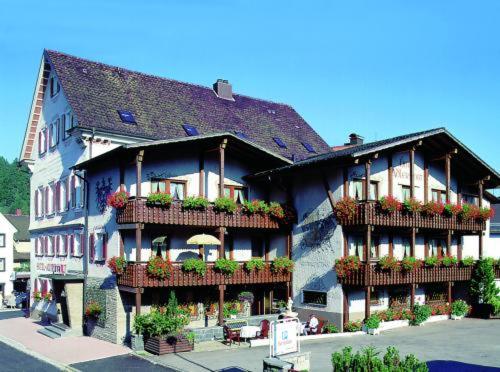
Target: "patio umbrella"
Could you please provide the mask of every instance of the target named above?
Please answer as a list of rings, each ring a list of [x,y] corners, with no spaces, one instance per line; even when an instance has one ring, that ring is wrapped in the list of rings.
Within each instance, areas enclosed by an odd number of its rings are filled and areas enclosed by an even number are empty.
[[[215,237],[211,235],[202,234],[198,234],[193,236],[187,240],[187,244],[200,245],[221,245],[221,244],[220,240]]]

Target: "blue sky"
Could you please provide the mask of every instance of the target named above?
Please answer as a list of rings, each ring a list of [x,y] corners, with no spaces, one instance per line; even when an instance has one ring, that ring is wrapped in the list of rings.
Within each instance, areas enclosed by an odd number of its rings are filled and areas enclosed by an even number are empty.
[[[235,92],[290,104],[332,145],[343,143],[350,132],[358,132],[370,141],[415,131],[444,126],[496,169],[500,169],[498,128],[500,120],[500,2],[496,1],[308,1],[125,1],[0,1],[2,11],[0,16],[0,154],[11,160],[19,155],[39,64],[43,48],[54,49],[83,57],[175,79],[209,86],[219,77],[229,79]]]

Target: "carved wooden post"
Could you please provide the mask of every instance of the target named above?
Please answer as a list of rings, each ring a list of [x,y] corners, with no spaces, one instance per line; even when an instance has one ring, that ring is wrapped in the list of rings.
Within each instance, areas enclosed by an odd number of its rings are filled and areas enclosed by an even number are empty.
[[[483,182],[481,179],[478,184],[478,204],[479,208],[482,208],[483,204]],[[479,231],[478,237],[479,241],[478,240],[479,246],[479,258],[482,259],[483,255],[483,236],[482,231]]]
[[[424,198],[424,203],[427,203],[428,201],[428,196],[429,192],[428,188],[429,170],[429,166],[427,158],[424,156]]]
[[[219,285],[219,303],[218,301],[219,309],[218,318],[219,326],[222,326],[224,322],[223,307],[224,309],[224,295],[225,285]]]
[[[459,261],[462,260],[462,237],[459,235],[457,235],[457,258]]]
[[[364,261],[368,264],[370,261],[371,240],[371,225],[367,225],[365,243],[363,248],[364,248],[363,256],[364,254]]]
[[[363,185],[363,199],[366,201],[370,199],[370,180],[371,166],[371,162],[372,161],[368,160],[365,163],[365,181]]]
[[[365,319],[368,319],[370,316],[370,310],[371,292],[371,287],[369,286],[368,285],[365,289]]]
[[[224,197],[224,171],[225,165],[225,150],[227,143],[227,139],[223,139],[222,143],[220,144],[219,151],[219,197]]]
[[[219,258],[224,258],[225,256],[225,228],[223,227],[219,227],[219,237],[220,243],[218,255]]]
[[[416,285],[414,283],[410,285],[410,306],[412,310],[415,304],[415,289]]]
[[[346,287],[344,287],[343,290],[343,326],[349,322],[349,308],[348,295],[348,291]]]
[[[144,154],[144,150],[140,150],[137,155],[136,158],[136,199],[139,199],[142,195],[142,163]]]
[[[451,153],[450,155],[449,153],[445,155],[445,167],[446,187],[446,202],[449,203],[451,202],[450,189],[451,191],[451,174],[450,167]]]
[[[343,197],[345,197],[349,196],[349,192],[348,175],[348,169],[349,168],[345,167],[343,169]]]
[[[412,199],[415,195],[414,190],[414,177],[415,153],[415,149],[413,148],[409,150],[410,169],[410,196]]]
[[[447,239],[446,244],[447,242],[447,256],[452,256],[451,252],[452,240],[452,230],[448,230],[447,235]],[[458,252],[457,253],[458,255]]]
[[[393,196],[393,155],[394,154],[390,153],[386,156],[388,156],[388,194],[389,196]]]
[[[410,255],[411,257],[415,257],[416,236],[416,228],[412,228],[411,232],[410,249]]]
[[[204,161],[204,154],[205,153],[201,152],[199,158],[199,197],[204,197],[205,185],[205,180]]]
[[[450,304],[451,306],[452,300],[452,290],[453,282],[449,281],[448,283],[447,300],[448,304]]]
[[[136,315],[140,315],[141,314],[142,298],[141,288],[136,288],[135,298],[136,314]]]

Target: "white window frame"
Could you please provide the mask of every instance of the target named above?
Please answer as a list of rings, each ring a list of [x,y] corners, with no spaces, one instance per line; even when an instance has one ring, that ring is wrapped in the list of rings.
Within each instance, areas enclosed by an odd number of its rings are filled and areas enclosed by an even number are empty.
[[[47,213],[48,215],[52,215],[56,213],[54,201],[56,192],[56,183],[54,182],[50,182],[48,186],[48,191],[49,189],[48,196],[48,209]]]
[[[95,244],[94,251],[94,261],[103,261],[104,259],[104,249],[103,251],[104,245],[104,239],[106,238],[106,234],[105,231],[99,231],[94,234],[94,246]]]
[[[69,235],[65,234],[61,234],[60,236],[59,234],[59,250],[57,253],[58,256],[63,257],[67,256],[69,249],[68,250],[69,244]]]
[[[46,126],[40,130],[41,136],[41,141],[39,141],[39,146],[42,148],[38,150],[41,157],[42,156],[46,154],[47,150],[47,143],[48,127]]]
[[[62,213],[66,212],[67,208],[67,180],[62,178],[59,182],[59,208],[58,213]]]
[[[49,80],[49,94],[51,98],[53,98],[57,96],[60,92],[61,88],[59,83],[58,80],[55,75],[52,75]],[[53,88],[54,86],[54,90]]]
[[[56,239],[55,235],[50,235],[47,240],[47,245],[48,243],[47,250],[47,256],[53,256],[55,255],[55,251]]]
[[[81,238],[82,240],[82,232],[80,231],[75,231],[74,234],[74,255],[75,257],[79,257],[83,256],[83,252],[82,243]]]

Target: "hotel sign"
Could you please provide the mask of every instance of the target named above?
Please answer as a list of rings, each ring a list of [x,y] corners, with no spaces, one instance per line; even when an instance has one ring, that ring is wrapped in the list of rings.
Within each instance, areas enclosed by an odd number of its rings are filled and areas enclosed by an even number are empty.
[[[280,355],[288,354],[300,351],[299,340],[299,334],[300,324],[297,318],[291,318],[271,322],[270,328],[271,332],[270,343],[270,356],[273,357]]]
[[[38,262],[36,266],[37,271],[42,271],[52,273],[61,274],[65,274],[66,272],[66,264],[49,263],[39,262]]]

